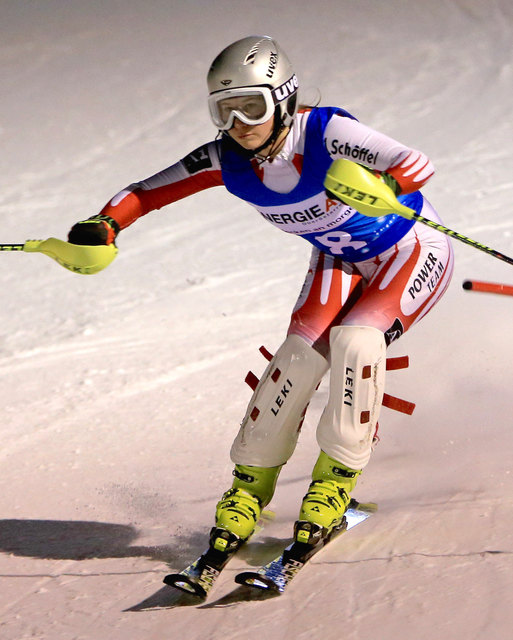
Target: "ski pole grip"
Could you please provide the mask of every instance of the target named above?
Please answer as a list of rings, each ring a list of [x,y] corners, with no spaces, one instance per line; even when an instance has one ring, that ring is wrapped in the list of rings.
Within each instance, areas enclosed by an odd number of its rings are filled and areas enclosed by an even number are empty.
[[[324,182],[324,187],[337,198],[364,215],[371,217],[379,217],[395,213],[407,219],[412,219],[417,215],[414,210],[401,204],[396,197],[392,189],[378,177],[363,167],[349,160],[342,158],[333,161],[328,170]]]

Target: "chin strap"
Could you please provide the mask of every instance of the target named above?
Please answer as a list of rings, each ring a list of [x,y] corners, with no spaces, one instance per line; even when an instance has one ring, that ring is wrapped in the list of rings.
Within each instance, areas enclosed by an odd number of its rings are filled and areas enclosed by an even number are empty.
[[[253,155],[257,160],[259,165],[271,158],[276,149],[274,146],[278,141],[280,136],[286,127],[280,117],[280,112],[278,107],[276,107],[274,115],[274,126],[270,136],[262,145],[253,151]],[[266,156],[258,156],[259,153],[267,147],[271,147]]]
[[[276,130],[278,131],[273,132],[267,141],[257,149],[254,152],[254,156],[259,166],[268,160],[273,157],[273,155],[279,146],[278,141],[280,136],[286,128],[283,124]],[[264,149],[270,145],[270,151],[264,156],[259,156],[258,153]]]

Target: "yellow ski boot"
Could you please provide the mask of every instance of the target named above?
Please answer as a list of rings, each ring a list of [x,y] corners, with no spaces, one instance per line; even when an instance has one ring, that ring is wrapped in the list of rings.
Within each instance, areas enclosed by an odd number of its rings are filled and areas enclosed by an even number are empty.
[[[315,544],[320,540],[329,537],[334,530],[342,525],[344,516],[350,501],[350,493],[354,488],[361,470],[353,470],[340,463],[322,451],[312,472],[312,482],[306,495],[304,496],[299,515],[294,527],[294,540],[308,544]]]
[[[259,519],[262,510],[270,501],[273,495],[281,466],[269,468],[243,465],[236,465],[233,474],[235,478],[231,489],[226,492],[216,506],[216,523],[210,534],[210,546],[219,551],[231,551],[236,549],[251,536]]]

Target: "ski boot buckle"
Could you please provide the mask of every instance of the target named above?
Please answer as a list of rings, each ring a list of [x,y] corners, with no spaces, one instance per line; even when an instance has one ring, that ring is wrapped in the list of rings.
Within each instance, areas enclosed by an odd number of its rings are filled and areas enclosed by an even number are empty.
[[[225,529],[215,527],[211,530],[210,537],[210,547],[213,549],[222,553],[230,553],[234,552],[242,545],[243,541],[239,536]]]

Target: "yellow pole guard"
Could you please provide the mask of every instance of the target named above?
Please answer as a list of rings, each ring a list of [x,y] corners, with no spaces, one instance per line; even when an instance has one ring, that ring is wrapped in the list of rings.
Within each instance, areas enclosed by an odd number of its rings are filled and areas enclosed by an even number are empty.
[[[380,217],[394,213],[408,219],[412,219],[417,216],[414,210],[401,204],[397,199],[391,188],[369,170],[347,159],[336,159],[330,166],[327,172],[324,183],[325,188],[338,198],[364,215],[372,217]]]
[[[37,252],[45,254],[56,261],[62,266],[75,273],[84,274],[94,274],[104,269],[113,261],[117,254],[118,250],[114,244],[93,246],[89,245],[76,245],[53,237],[45,240],[27,240],[23,246],[23,251],[28,252]]]

